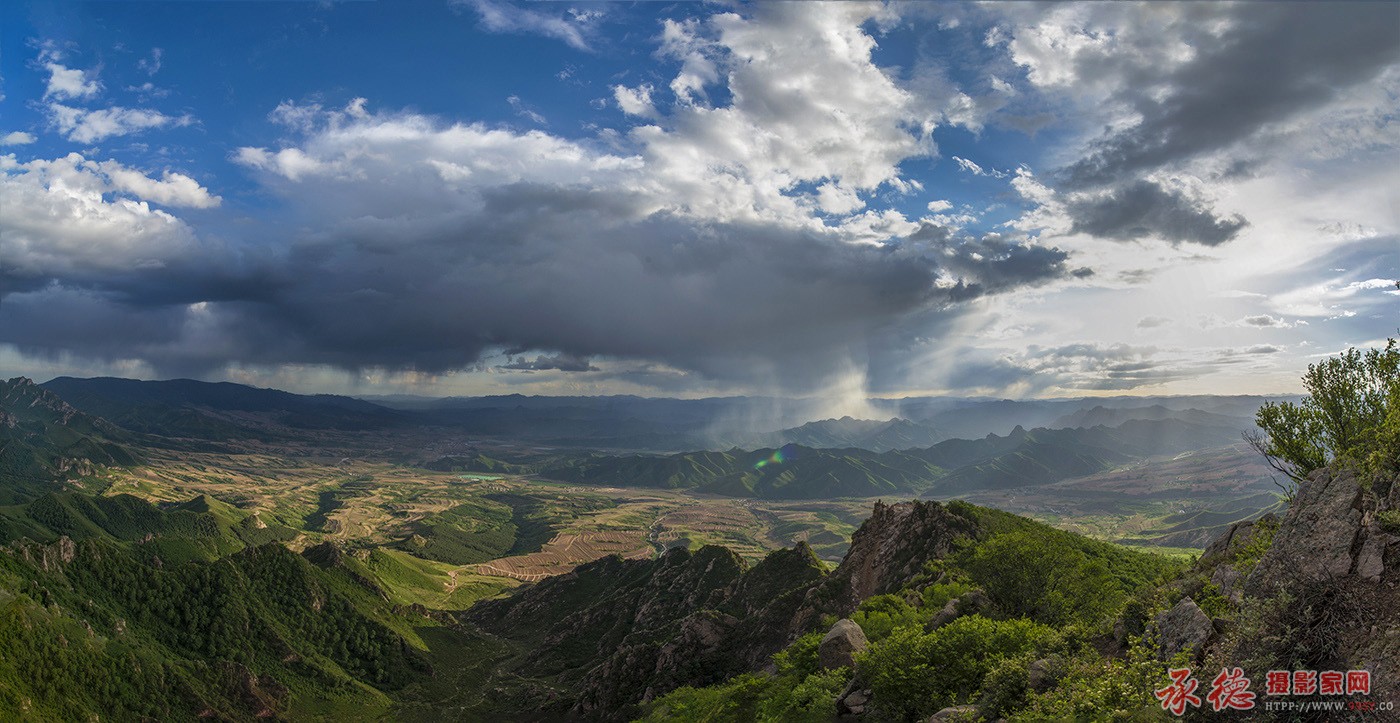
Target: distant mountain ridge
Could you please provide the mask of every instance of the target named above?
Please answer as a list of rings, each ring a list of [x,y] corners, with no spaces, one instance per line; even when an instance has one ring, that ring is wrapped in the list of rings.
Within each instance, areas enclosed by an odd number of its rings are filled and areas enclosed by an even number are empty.
[[[1221,426],[1238,426],[1242,429],[1252,426],[1253,422],[1250,418],[1229,416],[1192,408],[1183,410],[1171,409],[1160,404],[1150,406],[1126,408],[1109,408],[1102,406],[1079,410],[1058,418],[1048,426],[1052,428],[1066,428],[1104,426],[1114,427],[1133,420],[1154,420],[1174,419],[1197,424]]]
[[[132,432],[198,440],[260,439],[269,441],[324,431],[368,431],[404,425],[434,426],[474,436],[559,447],[654,452],[772,448],[788,444],[827,449],[859,448],[876,452],[925,448],[950,439],[979,439],[989,434],[1006,435],[1015,428],[1114,427],[1132,419],[1175,419],[1208,425],[1247,425],[1264,397],[1125,397],[1082,399],[1016,400],[929,397],[867,400],[878,419],[820,417],[827,410],[820,400],[765,397],[655,398],[622,395],[594,397],[548,397],[517,394],[481,397],[430,398],[402,396],[360,398],[330,395],[304,395],[225,382],[212,383],[191,380],[145,381],[111,378],[81,379],[61,377],[42,384],[82,411],[103,417]]]
[[[838,419],[829,419],[810,422],[800,426],[753,437],[745,446],[778,447],[788,444],[817,448],[856,448],[879,452],[927,447],[944,440],[948,437],[931,425],[897,417],[885,421],[857,419],[847,416]]]
[[[104,418],[130,431],[173,437],[189,437],[221,441],[252,436],[275,435],[277,426],[293,430],[333,430],[352,431],[382,428],[403,420],[403,414],[359,399],[332,395],[302,395],[226,382],[212,383],[192,380],[144,381],[116,378],[89,378],[59,377],[40,385],[69,401],[76,408]]]
[[[428,464],[433,469],[484,472],[510,471],[569,482],[611,486],[689,489],[704,493],[770,499],[804,499],[911,494],[953,495],[972,491],[1043,485],[1102,471],[1140,459],[1238,442],[1240,433],[1234,427],[1198,425],[1175,419],[1157,420],[1131,420],[1116,427],[1026,430],[1018,426],[1005,436],[990,435],[978,440],[948,439],[926,448],[877,452],[857,448],[825,449],[793,445],[748,451],[733,449],[726,452],[700,451],[668,455],[577,453],[499,459],[484,455],[445,457]]]

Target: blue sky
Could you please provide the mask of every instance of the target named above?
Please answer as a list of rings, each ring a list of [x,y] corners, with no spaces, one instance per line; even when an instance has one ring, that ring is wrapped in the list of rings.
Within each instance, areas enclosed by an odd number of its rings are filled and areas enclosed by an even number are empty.
[[[422,3],[122,2],[6,4],[0,30],[0,374],[222,378],[305,391],[442,393],[828,394],[834,411],[858,411],[865,395],[954,394],[1045,395],[1290,392],[1307,361],[1352,345],[1377,345],[1400,327],[1396,98],[1400,96],[1400,9],[1393,5],[1065,4],[509,3],[482,0]]]

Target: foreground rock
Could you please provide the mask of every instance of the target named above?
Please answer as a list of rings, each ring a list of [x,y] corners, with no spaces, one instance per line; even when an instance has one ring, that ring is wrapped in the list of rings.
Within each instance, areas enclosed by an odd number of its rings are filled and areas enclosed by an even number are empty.
[[[934,714],[928,719],[927,723],[953,723],[965,721],[976,721],[980,717],[977,707],[972,705],[951,706],[943,709]]]
[[[820,666],[824,669],[830,670],[844,667],[853,670],[855,666],[854,655],[868,648],[868,641],[860,626],[848,619],[838,620],[824,637],[819,645],[818,654]]]
[[[1159,655],[1163,659],[1169,659],[1181,652],[1189,652],[1195,655],[1203,650],[1215,631],[1210,619],[1190,597],[1185,597],[1169,610],[1158,615],[1156,621],[1160,637]]]
[[[1294,669],[1339,670],[1365,669],[1371,671],[1371,700],[1400,699],[1400,538],[1385,527],[1400,508],[1400,481],[1375,478],[1366,483],[1347,469],[1321,469],[1302,482],[1267,551],[1243,580],[1243,604],[1239,606],[1239,630],[1223,637],[1210,650],[1209,667],[1226,663]],[[1222,574],[1220,582],[1239,584]]]

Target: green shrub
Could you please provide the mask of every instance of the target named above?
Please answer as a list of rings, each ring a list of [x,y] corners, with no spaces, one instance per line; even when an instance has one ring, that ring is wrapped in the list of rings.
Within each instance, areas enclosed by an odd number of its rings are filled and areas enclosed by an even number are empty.
[[[659,723],[674,721],[682,723],[716,723],[741,720],[754,720],[759,702],[772,687],[772,678],[761,674],[745,674],[722,685],[702,688],[682,687],[654,701],[646,706],[644,714],[640,721]]]
[[[1028,654],[1000,659],[988,672],[983,683],[983,694],[977,705],[984,715],[990,719],[997,719],[1024,705],[1029,691],[1029,667],[1034,658]]]
[[[933,583],[924,588],[921,593],[923,605],[927,610],[936,611],[940,610],[951,600],[977,588],[971,583],[960,581]]]
[[[1077,720],[1081,721],[1124,720],[1156,721],[1165,718],[1152,692],[1166,684],[1168,667],[1184,667],[1184,656],[1179,656],[1168,664],[1157,660],[1155,645],[1143,639],[1132,638],[1126,655],[1120,659],[1101,657],[1089,650],[1068,661],[1065,673],[1053,687],[1041,693],[1029,693],[1025,706],[1008,717],[1014,723],[1053,720]]]
[[[1310,366],[1302,381],[1308,394],[1299,402],[1264,403],[1255,416],[1262,433],[1249,439],[1274,468],[1296,482],[1306,478],[1311,472],[1338,460],[1358,465],[1368,476],[1387,478],[1400,469],[1400,350],[1395,339],[1389,339],[1385,348],[1362,352],[1354,348]]]
[[[850,671],[845,667],[832,670],[822,671],[807,676],[795,686],[786,685],[781,678],[771,688],[773,695],[760,704],[757,720],[765,722],[798,723],[830,719],[835,713],[835,700],[850,680]]]
[[[1057,643],[1058,636],[1052,628],[1024,619],[998,621],[975,615],[959,618],[928,634],[915,627],[898,628],[884,640],[874,644],[856,659],[861,677],[869,682],[880,709],[892,714],[906,716],[926,716],[944,707],[975,700],[989,671],[1002,660],[1051,648]]]
[[[775,666],[780,676],[788,676],[801,679],[818,672],[820,668],[819,657],[819,645],[825,633],[819,632],[813,632],[799,638],[786,648],[773,656]]]
[[[1213,583],[1206,582],[1199,593],[1194,597],[1199,608],[1208,616],[1212,618],[1227,616],[1230,612],[1229,602],[1223,595],[1219,587]]]
[[[925,613],[921,610],[910,605],[897,595],[880,595],[868,599],[861,603],[857,611],[851,619],[861,627],[868,640],[873,641],[882,640],[899,627],[922,626]]]
[[[1047,540],[1031,531],[1015,531],[996,536],[973,551],[966,563],[973,579],[985,589],[992,600],[1012,615],[1027,617],[1054,625],[1080,622],[1091,625],[1100,623],[1117,612],[1123,601],[1123,593],[1103,560],[1091,558],[1078,550],[1064,545],[1046,544]]]

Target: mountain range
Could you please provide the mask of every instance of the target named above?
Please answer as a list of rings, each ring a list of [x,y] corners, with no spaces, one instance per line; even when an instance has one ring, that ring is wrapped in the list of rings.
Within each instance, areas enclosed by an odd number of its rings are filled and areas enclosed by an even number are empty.
[[[1208,425],[1174,419],[1132,420],[1113,427],[1026,430],[1018,426],[1005,436],[990,435],[978,440],[949,439],[924,448],[877,452],[859,448],[825,449],[789,444],[779,448],[679,453],[675,455],[575,453],[494,457],[483,455],[443,457],[428,464],[433,469],[489,472],[507,470],[568,482],[627,487],[679,488],[726,496],[795,499],[921,494],[953,495],[980,490],[1046,485],[1148,458],[1237,443],[1240,433],[1236,427]]]

